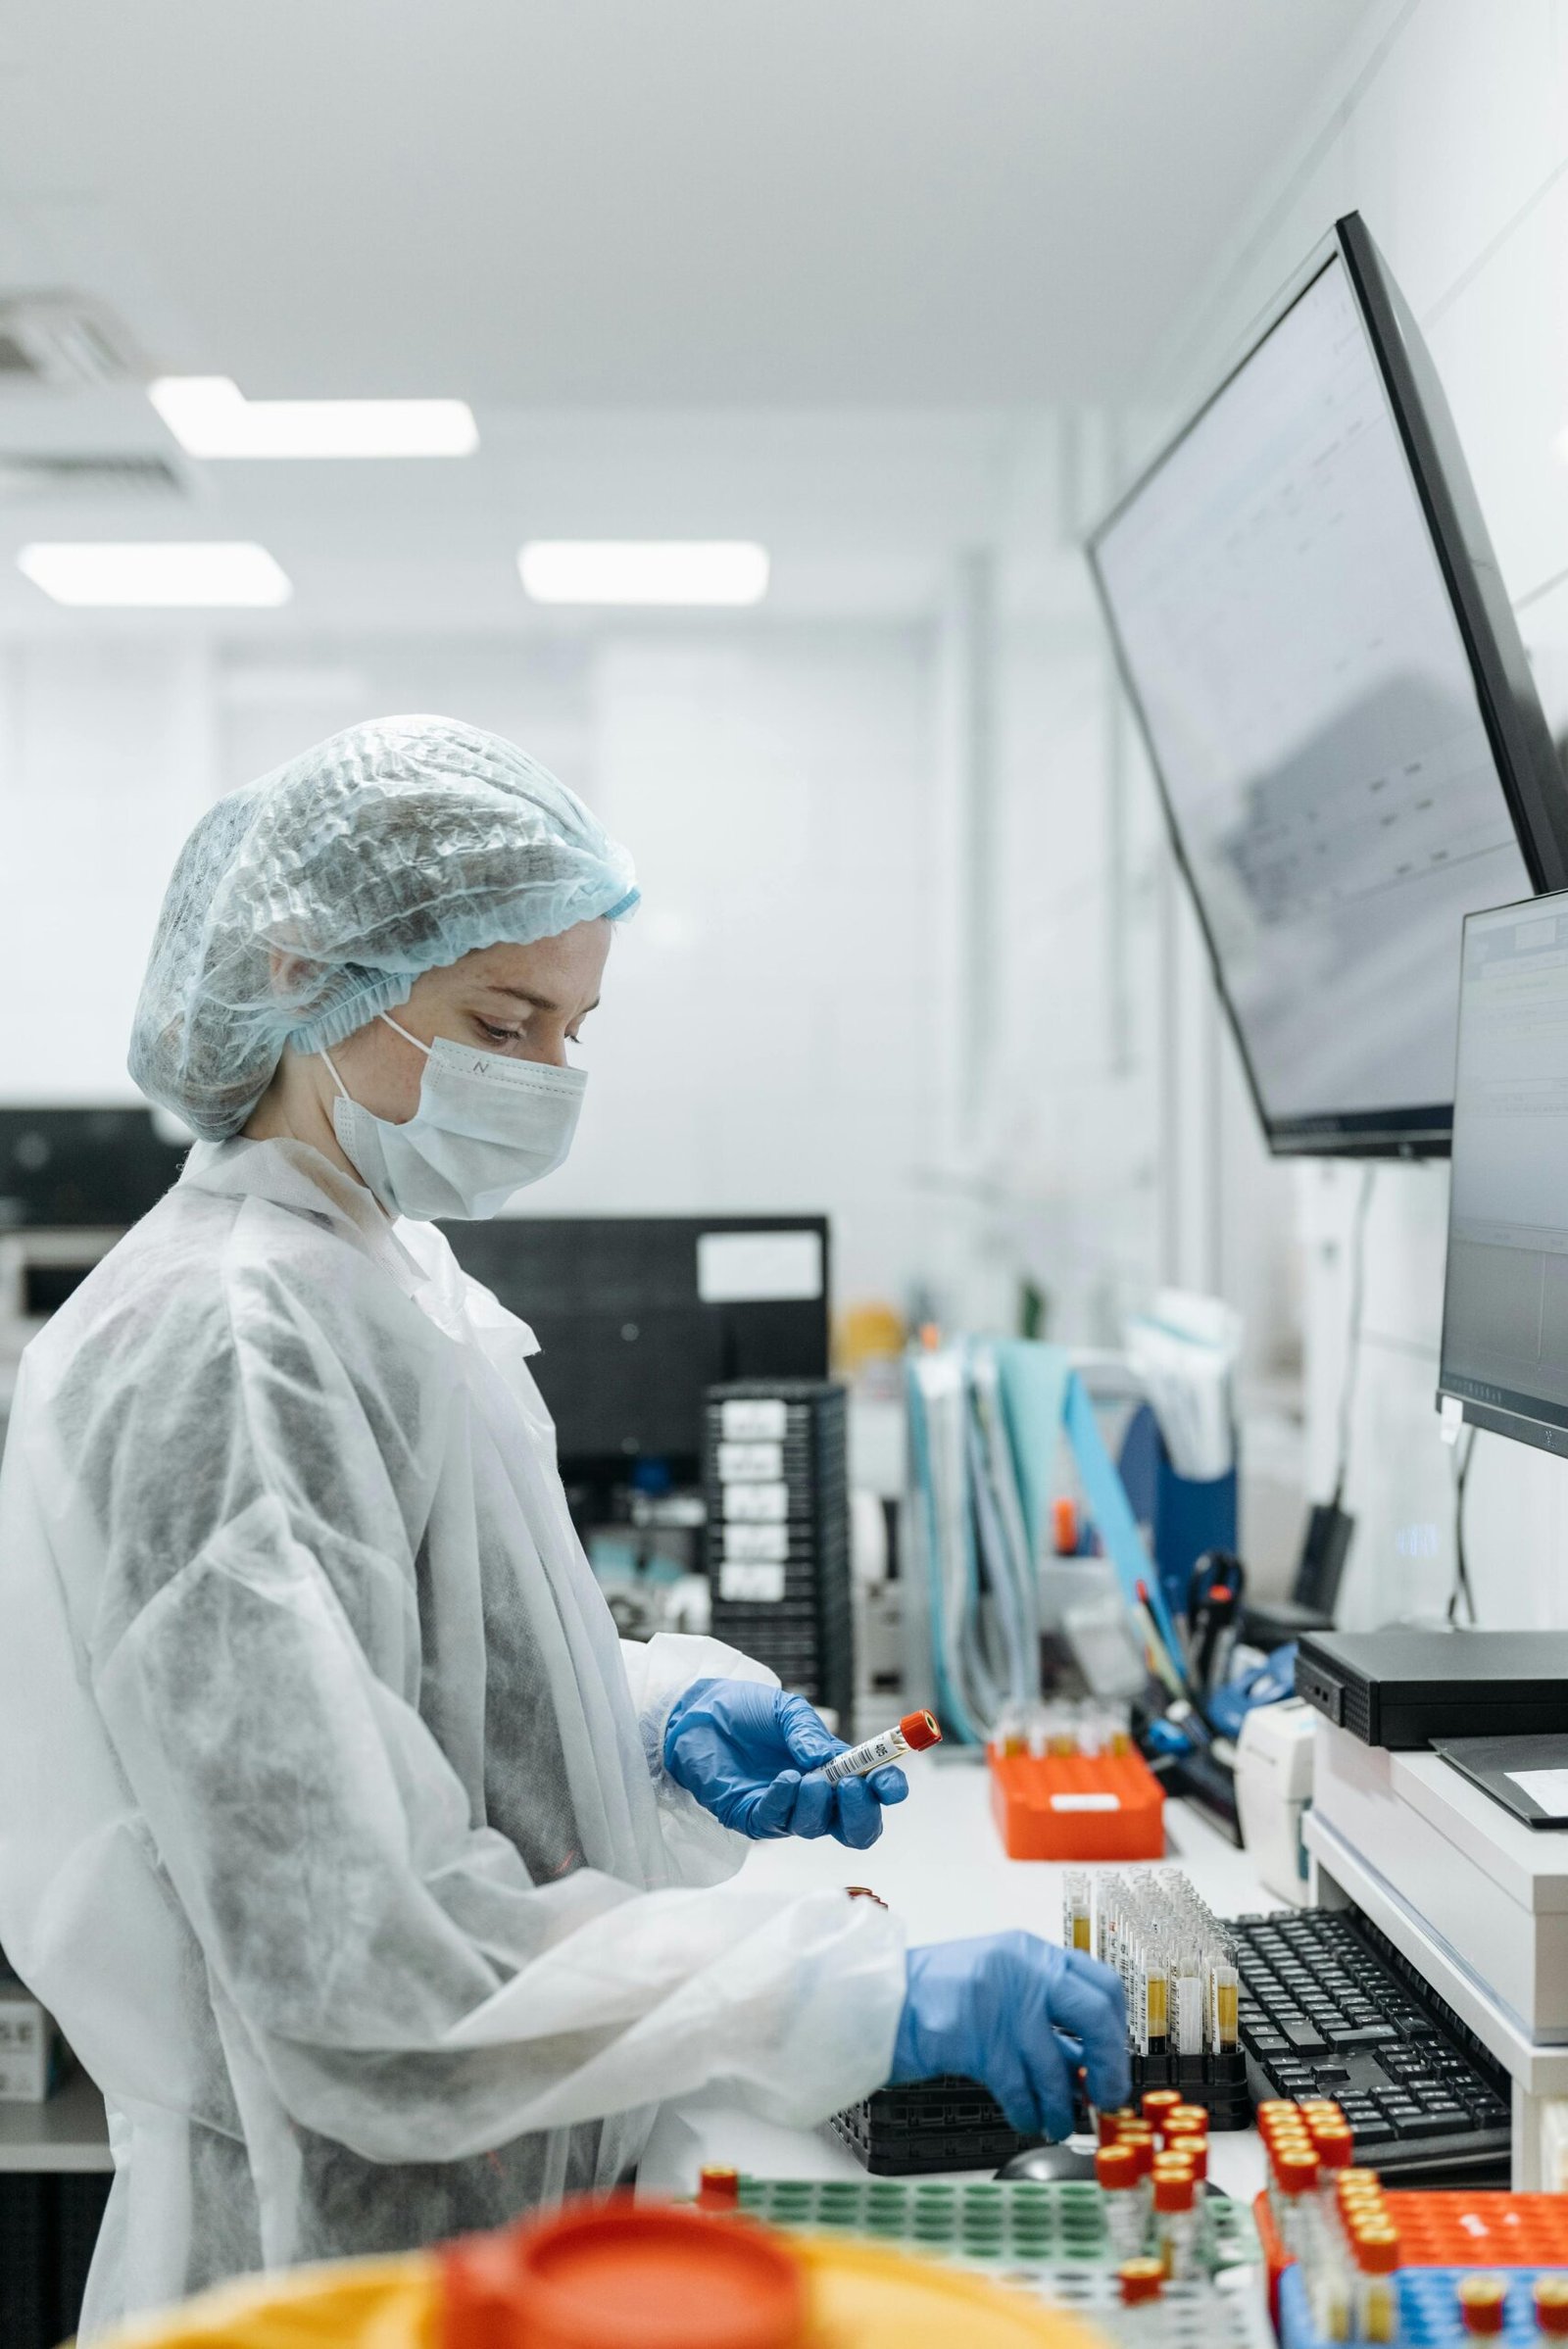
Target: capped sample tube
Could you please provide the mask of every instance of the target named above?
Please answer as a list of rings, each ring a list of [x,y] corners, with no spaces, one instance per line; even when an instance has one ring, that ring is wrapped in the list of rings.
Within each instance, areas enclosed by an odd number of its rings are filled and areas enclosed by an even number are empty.
[[[1074,1872],[1066,1878],[1063,1896],[1063,1945],[1070,1948],[1093,1954],[1093,1933],[1090,1886],[1087,1876]]]
[[[834,1757],[823,1766],[822,1777],[831,1786],[855,1776],[862,1776],[898,1760],[907,1752],[924,1750],[941,1741],[943,1733],[935,1717],[929,1711],[921,1710],[905,1715],[894,1727]]]

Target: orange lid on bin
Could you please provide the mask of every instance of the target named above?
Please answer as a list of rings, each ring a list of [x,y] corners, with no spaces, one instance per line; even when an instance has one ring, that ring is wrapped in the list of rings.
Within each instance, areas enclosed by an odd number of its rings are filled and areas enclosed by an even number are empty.
[[[443,2249],[444,2324],[439,2349],[805,2349],[808,2338],[806,2280],[801,2266],[783,2242],[741,2219],[708,2217],[694,2211],[636,2203],[629,2195],[617,2195],[497,2234],[465,2238]]]
[[[899,1728],[907,1745],[913,1750],[923,1750],[943,1740],[943,1733],[937,1720],[930,1712],[922,1709],[908,1713],[901,1718]]]

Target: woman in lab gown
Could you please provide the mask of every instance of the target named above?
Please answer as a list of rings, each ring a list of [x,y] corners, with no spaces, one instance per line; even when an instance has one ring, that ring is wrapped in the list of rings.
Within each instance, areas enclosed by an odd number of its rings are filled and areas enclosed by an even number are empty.
[[[766,1711],[772,1676],[711,1640],[620,1645],[568,1520],[526,1328],[462,1273],[430,1213],[484,1213],[564,1154],[581,1079],[555,1064],[595,995],[612,925],[635,902],[628,861],[570,794],[510,745],[441,719],[360,726],[211,809],[185,848],[168,893],[136,1021],[132,1073],[202,1135],[173,1190],[108,1256],[27,1350],[15,1400],[0,1509],[0,1941],[106,2093],[117,2172],[82,2330],[249,2268],[423,2243],[628,2173],[662,2098],[715,2087],[781,2121],[812,2122],[889,2078],[909,1991],[901,1929],[884,1909],[830,1889],[792,1897],[728,1883],[743,1854],[732,1772],[717,1800],[712,1720],[697,1767],[682,1773],[669,1718],[698,1683]],[[929,2032],[909,2062],[945,2056]]]

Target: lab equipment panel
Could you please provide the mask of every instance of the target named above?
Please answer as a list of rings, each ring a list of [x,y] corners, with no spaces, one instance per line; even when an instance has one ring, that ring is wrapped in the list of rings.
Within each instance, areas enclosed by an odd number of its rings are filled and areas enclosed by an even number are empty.
[[[849,1518],[847,1396],[844,1387],[824,1381],[751,1381],[710,1389],[705,1403],[704,1473],[713,1635],[774,1669],[783,1686],[833,1711],[841,1735],[851,1738],[855,1682]]]
[[[1546,1734],[1560,1729],[1568,1714],[1568,1632],[1431,1629],[1415,1627],[1364,1633],[1320,1633],[1301,1638],[1297,1655],[1295,1691],[1337,1728],[1368,1746],[1416,1751],[1438,1737]]]
[[[558,1451],[564,1471],[625,1470],[639,1458],[667,1461],[677,1482],[695,1481],[703,1445],[703,1398],[719,1382],[760,1378],[825,1378],[828,1369],[831,1263],[828,1220],[818,1215],[603,1218],[544,1218],[529,1215],[443,1225],[461,1264],[534,1331],[542,1349],[532,1367],[557,1426]]]

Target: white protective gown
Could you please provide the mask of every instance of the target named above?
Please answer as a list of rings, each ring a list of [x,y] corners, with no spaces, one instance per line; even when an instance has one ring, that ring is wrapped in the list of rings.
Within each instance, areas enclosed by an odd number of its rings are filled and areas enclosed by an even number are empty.
[[[463,1272],[432,1226],[387,1223],[365,1191],[299,1145],[241,1141],[196,1148],[180,1182],[89,1277],[24,1357],[0,1495],[0,1942],[107,2095],[118,2175],[89,2288],[84,2333],[245,2269],[421,2244],[623,2174],[640,2156],[658,2100],[710,2086],[782,2121],[810,2124],[887,2078],[904,1987],[901,1929],[884,1910],[833,1890],[793,1898],[726,1883],[746,1850],[662,1773],[662,1731],[677,1690],[707,1673],[771,1677],[715,1641],[665,1639],[622,1648],[572,1530],[555,1465],[553,1429],[525,1361],[532,1335]]]

